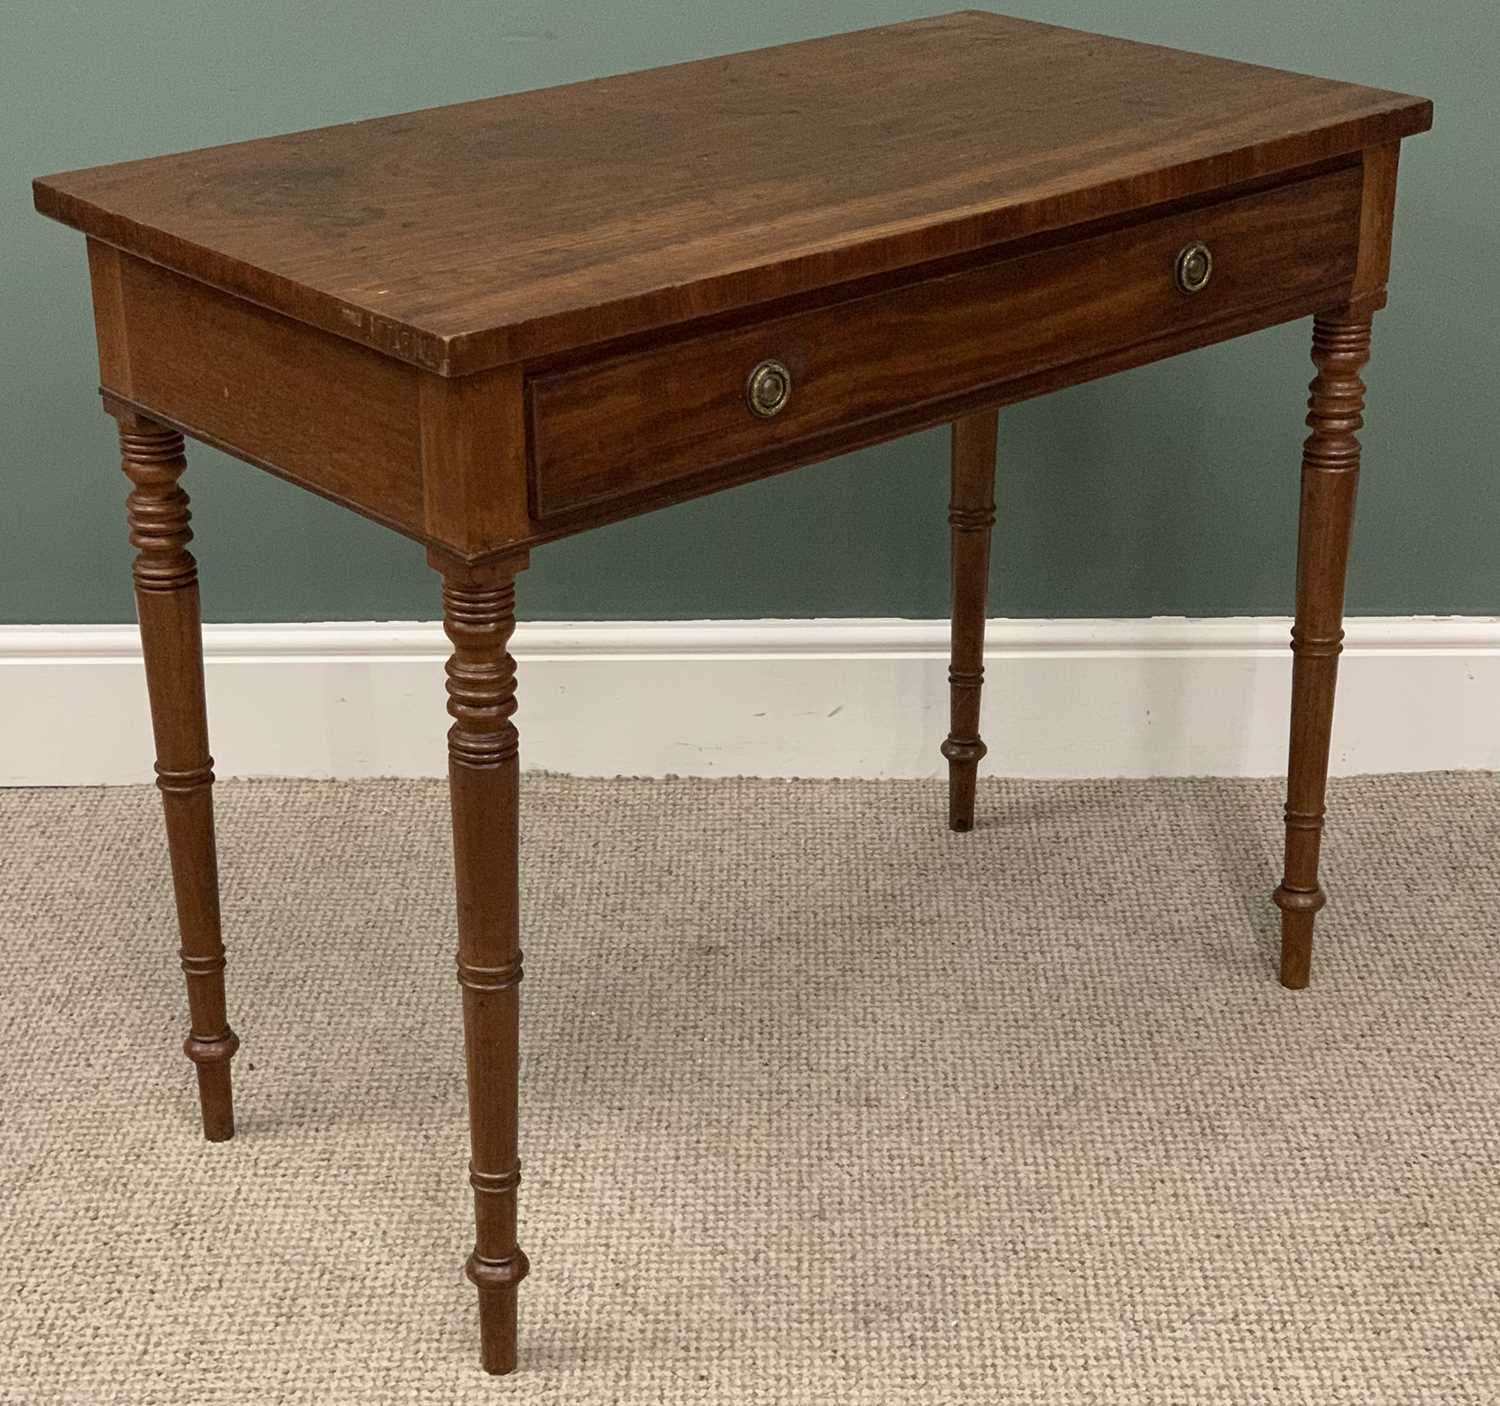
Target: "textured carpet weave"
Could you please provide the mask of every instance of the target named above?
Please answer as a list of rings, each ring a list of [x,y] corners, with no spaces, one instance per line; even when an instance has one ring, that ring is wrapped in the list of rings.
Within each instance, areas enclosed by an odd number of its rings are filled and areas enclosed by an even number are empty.
[[[460,1272],[472,1230],[445,790],[439,783],[231,782],[217,793],[240,1135],[222,1146],[200,1140],[158,804],[148,789],[0,792],[0,1402],[185,1406],[401,1403],[1001,1403],[1154,1406],[1500,1402],[1500,780],[1463,774],[1360,779],[1334,785],[1313,988],[1285,993],[1274,976],[1279,786],[1270,782],[981,783],[979,830],[950,835],[940,785],[914,782],[595,781],[529,776],[523,799],[525,914],[522,1239],[534,1267],[521,1293],[521,1373],[499,1380],[478,1371],[476,1297]]]

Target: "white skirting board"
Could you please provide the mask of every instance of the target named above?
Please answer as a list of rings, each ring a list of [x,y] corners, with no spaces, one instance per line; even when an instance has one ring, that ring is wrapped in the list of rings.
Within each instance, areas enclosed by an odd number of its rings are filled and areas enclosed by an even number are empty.
[[[947,622],[827,619],[794,621],[521,624],[516,633],[523,765],[587,775],[932,776],[944,771],[938,748],[947,728]],[[1024,777],[1268,775],[1284,769],[1290,673],[1287,620],[1279,618],[1001,621],[988,626],[983,732],[991,750],[983,771]],[[341,777],[444,774],[443,637],[436,623],[212,625],[205,630],[210,723],[218,774]],[[1351,619],[1341,672],[1331,767],[1338,773],[1500,768],[1500,619],[1472,617]],[[0,785],[135,783],[151,778],[150,734],[141,662],[134,626],[0,626]]]

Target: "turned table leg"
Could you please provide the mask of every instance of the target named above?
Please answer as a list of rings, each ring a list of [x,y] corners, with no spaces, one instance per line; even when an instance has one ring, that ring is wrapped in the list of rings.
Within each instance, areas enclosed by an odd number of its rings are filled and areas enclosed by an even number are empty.
[[[940,750],[949,763],[949,825],[953,831],[967,831],[973,828],[978,763],[988,751],[979,734],[984,636],[991,531],[995,519],[994,482],[998,412],[990,409],[954,421],[952,432],[950,509],[951,587],[950,732]]]
[[[525,561],[471,567],[435,552],[429,558],[443,574],[444,627],[454,649],[447,666],[448,711],[454,719],[448,735],[458,926],[458,978],[462,992],[471,1139],[470,1180],[475,1196],[476,1243],[465,1270],[479,1292],[482,1367],[493,1374],[515,1369],[517,1350],[517,1287],[528,1271],[528,1260],[517,1244],[519,989],[522,978],[518,893],[519,787],[518,736],[511,719],[516,707],[516,667],[506,647],[514,627],[514,574]]]
[[[227,1023],[212,796],[213,771],[208,746],[196,562],[186,546],[192,538],[188,496],[177,483],[186,466],[182,436],[143,417],[123,413],[119,419],[123,467],[133,486],[126,502],[131,544],[136,548],[133,577],[155,741],[157,783],[162,795],[190,1012],[190,1030],[183,1049],[196,1066],[204,1134],[211,1141],[229,1140],[234,1131],[230,1063],[239,1041]]]
[[[1360,461],[1359,429],[1365,388],[1359,374],[1370,356],[1371,319],[1334,312],[1315,317],[1312,356],[1318,372],[1311,384],[1307,422],[1311,429],[1303,450],[1295,618],[1291,641],[1294,655],[1287,795],[1284,879],[1273,895],[1282,915],[1281,984],[1297,990],[1308,985],[1314,919],[1327,900],[1317,878],[1337,669],[1343,639],[1342,618],[1346,570]]]

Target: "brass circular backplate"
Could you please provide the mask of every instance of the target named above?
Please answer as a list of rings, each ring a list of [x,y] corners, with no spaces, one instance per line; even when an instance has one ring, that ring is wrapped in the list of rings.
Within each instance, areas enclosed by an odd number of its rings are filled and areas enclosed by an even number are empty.
[[[770,418],[784,409],[790,397],[792,382],[790,370],[781,362],[774,359],[762,360],[751,372],[746,383],[746,399],[751,411],[761,417]]]
[[[1177,255],[1175,273],[1177,285],[1185,293],[1195,293],[1200,291],[1208,284],[1213,268],[1212,255],[1206,244],[1198,241],[1185,246]]]

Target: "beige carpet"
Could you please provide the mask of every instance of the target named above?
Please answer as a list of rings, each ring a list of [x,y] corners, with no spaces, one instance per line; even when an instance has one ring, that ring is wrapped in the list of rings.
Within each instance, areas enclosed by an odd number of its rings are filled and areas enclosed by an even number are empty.
[[[526,965],[522,1223],[534,1270],[522,1291],[522,1373],[495,1381],[476,1368],[476,1298],[459,1269],[471,1235],[444,791],[438,783],[234,783],[218,792],[241,1135],[218,1147],[199,1140],[156,796],[146,789],[0,792],[0,1174],[0,1399],[7,1403],[715,1403],[1098,1403],[1110,1406],[1500,1402],[1500,779],[1475,774],[1366,779],[1336,785],[1326,865],[1331,890],[1310,991],[1292,995],[1274,983],[1275,783],[984,783],[978,832],[949,835],[937,784],[527,780],[525,804]]]

